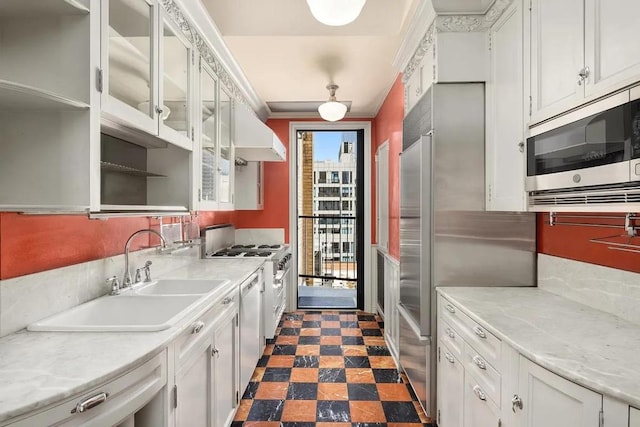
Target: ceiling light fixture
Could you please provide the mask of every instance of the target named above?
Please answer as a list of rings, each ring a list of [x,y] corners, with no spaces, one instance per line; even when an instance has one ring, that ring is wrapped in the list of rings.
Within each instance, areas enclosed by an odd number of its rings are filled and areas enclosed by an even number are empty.
[[[348,24],[354,21],[359,15],[366,1],[367,0],[306,0],[313,16],[320,22],[329,26],[340,26]]]
[[[318,107],[318,111],[320,115],[324,120],[329,121],[338,121],[342,119],[345,115],[348,107],[344,104],[336,101],[335,92],[339,86],[334,84],[330,84],[325,88],[329,89],[330,95],[329,101],[322,104]]]

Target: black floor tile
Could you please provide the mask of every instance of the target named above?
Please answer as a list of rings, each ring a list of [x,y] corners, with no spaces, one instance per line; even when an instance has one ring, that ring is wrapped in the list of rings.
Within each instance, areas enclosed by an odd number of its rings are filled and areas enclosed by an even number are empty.
[[[252,382],[254,381],[250,382],[249,383],[242,397],[242,399],[254,399],[259,385],[261,383],[257,382]]]
[[[341,328],[359,328],[359,326],[358,321],[342,321],[340,322]]]
[[[293,383],[289,383],[287,394],[287,399],[296,400],[317,400],[318,383]]]
[[[376,384],[356,383],[347,383],[349,400],[354,400],[375,401],[379,400]]]
[[[293,367],[298,368],[319,368],[319,356],[311,356],[303,355],[301,356],[295,356],[294,363]]]
[[[382,336],[382,332],[380,329],[376,329],[370,328],[372,329],[361,329],[363,337],[364,336]]]
[[[344,356],[345,364],[345,368],[370,368],[369,358],[366,356]]]
[[[342,347],[338,345],[321,345],[320,348],[320,354],[323,355],[334,355],[341,356],[342,354]]]
[[[288,382],[290,378],[291,370],[290,368],[272,368],[266,367],[262,380],[264,382]]]
[[[420,419],[413,403],[411,402],[382,402],[383,409],[388,422],[407,423],[419,423]]]
[[[296,345],[285,345],[275,344],[274,347],[272,351],[272,355],[295,355],[297,347]]]
[[[402,382],[402,378],[399,372],[395,369],[372,369],[375,380],[378,383],[398,383]]]
[[[345,345],[364,345],[364,341],[363,337],[359,336],[342,336],[342,344]]]
[[[302,328],[320,328],[321,326],[321,321],[303,321],[302,324]]]
[[[300,329],[298,328],[281,328],[280,334],[278,335],[285,336],[296,336],[300,334]]]
[[[375,315],[359,315],[357,316],[359,321],[376,321],[376,319]]]
[[[298,340],[298,344],[301,345],[319,345],[320,343],[320,336],[299,336]]]
[[[317,401],[317,416],[316,420],[319,422],[350,422],[350,410],[348,401]]]
[[[247,421],[279,421],[281,417],[284,405],[284,400],[254,400],[248,415],[247,417]]]
[[[341,329],[337,328],[322,328],[321,331],[321,335],[324,336],[340,336],[341,334]]]
[[[257,364],[257,367],[266,367],[270,356],[268,355],[262,355]]]
[[[386,346],[367,346],[367,354],[370,356],[390,356],[391,354]]]
[[[339,315],[335,315],[331,314],[332,315],[323,314],[321,318],[325,321],[338,321],[340,320]]]
[[[340,368],[320,368],[318,377],[320,382],[341,383],[346,383],[346,374],[344,369]]]

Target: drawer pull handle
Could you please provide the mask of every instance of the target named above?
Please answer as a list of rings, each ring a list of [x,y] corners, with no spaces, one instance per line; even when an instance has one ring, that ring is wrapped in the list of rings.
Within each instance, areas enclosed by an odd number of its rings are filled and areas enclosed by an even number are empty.
[[[231,297],[227,297],[223,299],[222,303],[223,305],[227,305],[233,301],[233,298]]]
[[[71,413],[82,413],[99,405],[103,403],[107,400],[108,394],[104,392],[102,392],[87,398],[79,402],[74,409],[71,410]]]
[[[473,361],[480,369],[485,370],[487,369],[485,361],[477,355],[473,357]]]
[[[197,321],[194,325],[192,330],[192,334],[198,334],[204,328],[205,324],[205,323],[201,321]]]
[[[445,331],[448,336],[452,339],[455,339],[455,333],[449,328],[448,327]]]
[[[219,350],[215,347],[213,347],[212,350],[212,357],[217,356],[215,357],[219,358]]]
[[[487,400],[486,395],[478,385],[477,385],[473,387],[473,391],[480,400],[485,401]]]
[[[473,330],[478,337],[485,339],[486,337],[486,335],[483,329],[478,326],[474,326],[476,327],[473,327]]]
[[[448,362],[453,364],[455,361],[454,357],[449,353],[447,352],[445,352],[445,358],[446,358]]]
[[[452,305],[448,304],[447,303],[446,308],[450,313],[455,313],[455,309]]]

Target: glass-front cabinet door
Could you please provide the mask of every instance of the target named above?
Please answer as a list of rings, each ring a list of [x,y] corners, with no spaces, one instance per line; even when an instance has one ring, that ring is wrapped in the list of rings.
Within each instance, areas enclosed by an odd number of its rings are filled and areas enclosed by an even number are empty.
[[[234,153],[232,124],[233,116],[233,101],[231,97],[223,87],[220,91],[220,154],[218,168],[220,175],[220,209],[229,209],[233,207],[233,175],[235,158]]]
[[[157,65],[154,63],[158,40],[154,35],[158,14],[158,5],[154,2],[143,0],[103,0],[102,5],[102,90],[102,111],[106,115],[153,134],[157,134],[156,107],[158,96],[156,81]]]
[[[159,126],[158,130],[160,137],[184,148],[191,149],[193,130],[191,105],[193,92],[191,75],[193,71],[194,55],[192,46],[173,22],[162,12],[162,36],[160,42],[160,53],[159,57],[161,74],[159,97],[162,101],[157,108]]]
[[[217,209],[218,196],[217,192],[218,188],[218,143],[218,126],[217,113],[218,109],[217,100],[217,81],[212,72],[206,67],[202,67],[200,75],[200,106],[201,121],[200,144],[200,183],[199,200],[201,209]]]

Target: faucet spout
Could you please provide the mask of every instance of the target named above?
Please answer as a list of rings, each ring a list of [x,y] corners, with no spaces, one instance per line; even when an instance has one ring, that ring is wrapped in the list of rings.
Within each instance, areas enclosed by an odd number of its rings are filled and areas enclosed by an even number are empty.
[[[133,239],[137,236],[141,234],[146,233],[154,234],[160,238],[161,242],[161,247],[166,248],[167,243],[164,237],[158,232],[152,229],[142,229],[135,232],[130,236],[126,242],[124,256],[125,254],[125,267],[122,288],[130,287],[133,283],[131,275],[129,268],[129,255],[130,245]]]

